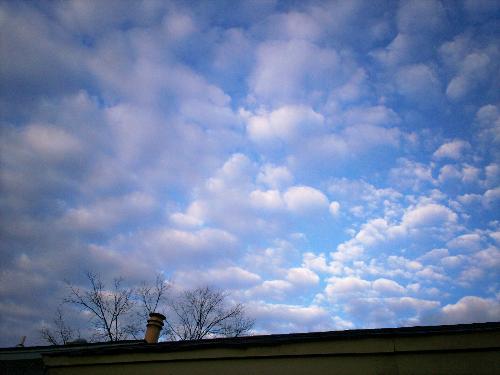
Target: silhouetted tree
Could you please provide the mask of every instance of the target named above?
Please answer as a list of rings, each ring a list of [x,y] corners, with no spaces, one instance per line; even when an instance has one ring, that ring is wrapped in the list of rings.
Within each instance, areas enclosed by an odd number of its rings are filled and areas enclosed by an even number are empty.
[[[209,287],[203,287],[183,292],[174,302],[171,306],[174,315],[167,318],[167,328],[172,339],[179,340],[193,340],[211,337],[237,337],[248,333],[253,326],[254,321],[246,316],[244,306],[241,304],[230,305],[227,301],[228,294],[219,290]]]
[[[75,339],[75,331],[65,323],[62,308],[58,307],[56,311],[56,316],[53,321],[54,328],[52,329],[45,325],[40,331],[42,338],[52,345],[63,345],[69,343]],[[77,330],[77,337],[81,336]]]
[[[95,329],[95,338],[111,341],[123,340],[129,336],[129,332],[132,328],[127,323],[127,316],[134,307],[135,303],[133,296],[134,290],[123,286],[123,278],[114,279],[112,289],[108,291],[100,277],[93,273],[89,272],[86,275],[90,284],[90,289],[82,289],[68,283],[70,294],[63,302],[75,305],[80,308],[91,313],[91,321]]]
[[[141,340],[149,313],[159,312],[167,316],[163,335],[173,340],[189,340],[213,337],[234,337],[247,334],[253,326],[254,321],[246,316],[244,306],[240,304],[229,304],[228,293],[209,287],[202,287],[182,292],[175,298],[166,298],[171,284],[158,274],[153,285],[142,282],[138,288],[124,287],[123,278],[114,279],[111,289],[106,288],[105,284],[99,276],[91,272],[85,273],[89,283],[89,288],[80,288],[68,282],[69,295],[64,299],[64,303],[75,306],[89,314],[94,331],[91,341],[103,340],[108,341],[115,341],[132,338]],[[61,310],[59,307],[54,323],[54,328],[42,327],[41,337],[51,344],[65,344],[74,339],[75,331],[66,324]]]

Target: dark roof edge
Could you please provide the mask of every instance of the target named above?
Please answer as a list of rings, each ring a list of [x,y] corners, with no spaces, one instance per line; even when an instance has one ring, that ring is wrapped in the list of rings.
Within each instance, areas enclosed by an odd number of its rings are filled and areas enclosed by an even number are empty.
[[[176,351],[221,347],[236,347],[273,345],[298,342],[355,339],[389,337],[422,336],[428,335],[469,333],[495,331],[500,331],[500,322],[479,323],[432,326],[422,326],[391,328],[367,329],[302,333],[279,334],[237,337],[233,338],[220,338],[184,341],[176,341],[162,342],[155,344],[148,344],[138,340],[130,344],[112,343],[106,345],[79,347],[72,350],[48,351],[43,355],[54,356],[76,356],[100,354],[119,354],[133,352],[153,352]]]
[[[87,348],[91,349],[100,347],[113,345],[115,346],[136,344],[145,343],[145,340],[121,340],[116,342],[89,342],[85,343],[79,342],[65,344],[59,345],[42,345],[32,346],[0,347],[0,352],[15,351],[26,351],[24,352],[33,351],[43,352],[45,351],[49,352],[52,351],[69,350],[73,350],[83,348]]]

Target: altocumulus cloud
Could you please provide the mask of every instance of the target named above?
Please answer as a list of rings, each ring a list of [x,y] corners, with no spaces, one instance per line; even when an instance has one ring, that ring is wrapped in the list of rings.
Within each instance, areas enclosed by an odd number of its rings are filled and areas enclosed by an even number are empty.
[[[28,344],[39,344],[38,328],[50,320],[64,293],[64,278],[83,286],[83,270],[99,271],[106,280],[123,275],[131,284],[161,271],[181,289],[209,283],[231,292],[232,299],[243,302],[257,322],[254,332],[265,333],[499,320],[500,126],[498,4],[491,2],[398,1],[373,4],[357,1],[243,2],[68,1],[64,2],[1,2],[0,7],[0,125],[1,332],[0,345],[14,346],[22,335],[28,335]],[[85,317],[68,310],[77,325],[85,332]]]

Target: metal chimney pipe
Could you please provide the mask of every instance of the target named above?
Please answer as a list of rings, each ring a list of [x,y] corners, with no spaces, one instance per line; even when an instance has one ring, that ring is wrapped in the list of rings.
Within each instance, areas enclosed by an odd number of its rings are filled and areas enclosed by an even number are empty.
[[[167,318],[162,314],[153,312],[149,314],[149,318],[147,322],[147,325],[144,340],[148,343],[157,343],[160,335],[161,330],[164,325],[163,321]]]

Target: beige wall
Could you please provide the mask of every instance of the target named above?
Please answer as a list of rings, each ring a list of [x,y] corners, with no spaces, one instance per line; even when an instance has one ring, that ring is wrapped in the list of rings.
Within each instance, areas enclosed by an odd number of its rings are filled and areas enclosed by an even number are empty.
[[[216,347],[177,351],[149,352],[107,355],[46,357],[44,360],[49,369],[49,374],[87,374],[120,375],[145,373],[150,374],[261,374],[280,375],[311,374],[500,374],[500,334],[496,332],[473,333],[448,335],[444,334],[421,337],[396,337],[353,339],[333,339],[326,341],[273,344],[226,348]]]
[[[170,375],[183,374],[260,374],[264,375],[327,374],[494,374],[498,373],[499,352],[487,352],[483,353],[450,353],[384,356],[376,355],[317,357],[269,358],[262,359],[244,358],[224,360],[218,359],[214,360],[134,363],[64,368],[55,368],[50,370],[48,374],[92,374],[101,375],[119,374],[123,375],[134,374]]]

